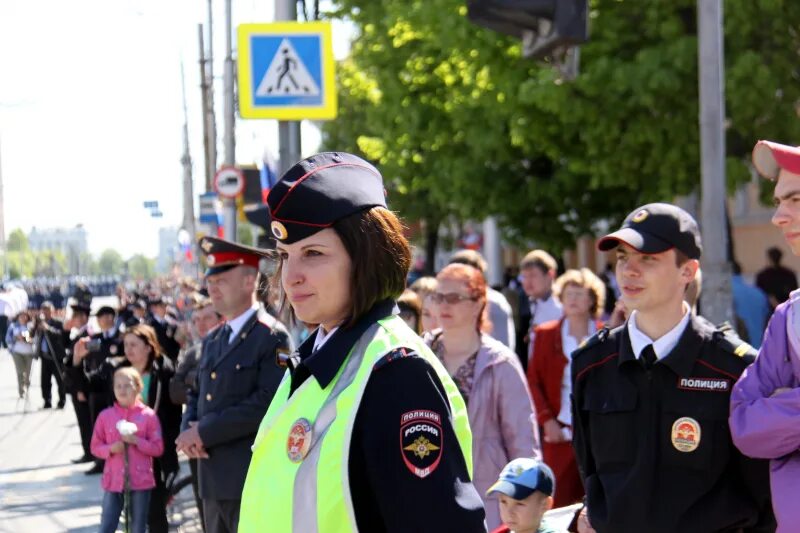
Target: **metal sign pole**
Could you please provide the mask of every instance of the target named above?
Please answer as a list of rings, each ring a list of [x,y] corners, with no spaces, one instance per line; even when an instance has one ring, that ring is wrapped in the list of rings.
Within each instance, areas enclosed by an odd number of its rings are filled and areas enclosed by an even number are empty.
[[[286,172],[292,165],[300,160],[301,144],[300,121],[289,121],[281,120],[279,123],[279,158],[280,174]],[[294,0],[278,0],[275,4],[275,21],[281,21],[285,20],[294,22],[297,18],[296,3]]]
[[[726,255],[728,240],[725,211],[726,207],[725,147],[724,119],[725,115],[722,8],[722,0],[698,0],[699,60],[700,120],[702,191],[702,213],[701,224],[704,249],[703,258],[703,288],[701,298],[702,315],[717,324],[732,320],[731,270]]]
[[[235,144],[234,129],[235,125],[234,108],[234,72],[232,54],[232,23],[231,6],[232,0],[226,0],[225,5],[226,49],[226,55],[224,69],[224,83],[225,87],[224,110],[225,132],[225,166],[235,166]],[[226,199],[224,201],[224,238],[230,241],[237,241],[236,229],[237,216],[235,199]]]

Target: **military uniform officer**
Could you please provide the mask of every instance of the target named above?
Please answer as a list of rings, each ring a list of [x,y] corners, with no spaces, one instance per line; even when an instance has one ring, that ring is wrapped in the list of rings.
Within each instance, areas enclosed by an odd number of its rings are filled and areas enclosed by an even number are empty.
[[[259,424],[284,372],[276,363],[276,353],[290,351],[289,338],[285,328],[256,303],[255,294],[261,251],[212,237],[205,237],[198,243],[207,257],[208,267],[206,278],[209,294],[215,308],[226,320],[225,325],[211,331],[204,340],[197,375],[197,392],[190,391],[187,396],[187,407],[183,420],[183,431],[176,441],[177,449],[198,460],[199,490],[203,502],[205,527],[208,533],[237,532],[239,503],[251,454],[250,450]]]
[[[174,337],[179,326],[172,317],[167,314],[167,303],[161,296],[157,296],[149,300],[148,304],[150,312],[148,316],[147,323],[155,329],[158,340],[165,354],[175,364],[180,351],[180,344]]]
[[[112,307],[102,306],[95,314],[100,331],[87,338],[80,340],[74,347],[74,353],[82,362],[83,371],[88,380],[88,399],[92,428],[101,411],[113,404],[113,393],[110,392],[113,386],[104,380],[99,380],[93,377],[99,373],[104,362],[108,359],[124,355],[124,349],[122,339],[115,327],[116,312]],[[94,467],[85,473],[89,474],[98,474],[103,472],[103,461],[96,459]]]
[[[620,230],[599,240],[599,250],[617,249],[616,273],[629,314],[626,324],[612,331],[602,330],[572,355],[574,445],[587,496],[588,524],[584,513],[580,530],[604,533],[689,533],[774,531],[770,510],[767,463],[746,458],[733,446],[728,426],[729,398],[734,383],[756,354],[730,330],[716,328],[706,320],[692,314],[683,298],[686,285],[695,277],[701,252],[700,234],[695,220],[681,208],[662,203],[644,205],[629,215]]]
[[[465,405],[451,377],[423,342],[397,315],[395,300],[403,291],[412,255],[397,217],[387,209],[381,175],[373,165],[348,153],[317,154],[293,166],[270,191],[271,231],[277,240],[282,297],[298,320],[320,326],[287,360],[289,369],[259,429],[242,501],[240,533],[442,532],[485,533],[483,504],[471,481],[471,436]]]

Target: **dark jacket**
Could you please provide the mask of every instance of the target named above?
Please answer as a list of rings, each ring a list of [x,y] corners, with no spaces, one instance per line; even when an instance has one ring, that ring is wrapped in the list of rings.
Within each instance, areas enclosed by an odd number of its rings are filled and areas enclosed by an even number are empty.
[[[197,378],[198,390],[189,392],[187,406],[183,419],[183,427],[187,429],[189,421],[198,421],[200,436],[209,457],[198,462],[200,496],[205,499],[240,500],[251,456],[251,447],[260,423],[284,373],[276,363],[276,351],[290,349],[288,334],[283,326],[260,308],[244,325],[232,343],[223,336],[228,330],[220,326],[204,338]]]
[[[699,317],[692,317],[674,349],[648,370],[634,355],[626,325],[609,332],[604,328],[573,354],[572,373],[573,443],[587,495],[588,516],[597,533],[672,533],[749,532],[775,531],[769,503],[768,464],[764,461],[745,458],[733,445],[728,424],[730,394],[734,383],[754,357],[752,348]]]
[[[147,324],[154,328],[159,342],[165,355],[174,362],[176,362],[180,349],[180,345],[175,338],[175,334],[177,330],[177,325],[172,319],[168,317],[161,321],[152,316],[147,319]]]

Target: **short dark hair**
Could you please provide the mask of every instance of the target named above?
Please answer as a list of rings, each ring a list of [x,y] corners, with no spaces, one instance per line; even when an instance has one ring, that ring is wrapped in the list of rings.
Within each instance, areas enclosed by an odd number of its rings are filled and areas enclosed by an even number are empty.
[[[352,214],[335,222],[332,227],[342,242],[352,262],[351,284],[353,292],[353,296],[345,327],[350,327],[379,301],[398,298],[405,289],[412,256],[410,246],[403,232],[404,228],[396,215],[387,209],[379,206]],[[279,265],[271,279],[280,286],[280,300],[279,305],[282,316],[293,322],[296,318],[291,308],[287,304],[286,295],[280,283],[282,267]]]
[[[767,250],[767,254],[770,260],[773,264],[778,265],[782,259],[783,253],[779,248],[775,247],[771,247]]]
[[[409,244],[404,234],[402,224],[394,213],[382,207],[374,207],[342,218],[334,224],[333,228],[342,241],[352,261],[351,285],[353,290],[353,298],[347,326],[351,326],[378,302],[389,298],[394,299],[400,296],[405,289],[412,256]]]

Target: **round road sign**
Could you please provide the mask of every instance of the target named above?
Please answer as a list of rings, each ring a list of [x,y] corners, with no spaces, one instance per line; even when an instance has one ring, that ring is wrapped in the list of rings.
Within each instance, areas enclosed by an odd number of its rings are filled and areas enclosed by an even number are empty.
[[[222,167],[216,172],[214,180],[214,188],[219,195],[226,198],[234,198],[238,196],[243,192],[245,185],[245,180],[243,172],[239,169],[234,167]]]

